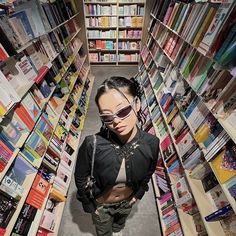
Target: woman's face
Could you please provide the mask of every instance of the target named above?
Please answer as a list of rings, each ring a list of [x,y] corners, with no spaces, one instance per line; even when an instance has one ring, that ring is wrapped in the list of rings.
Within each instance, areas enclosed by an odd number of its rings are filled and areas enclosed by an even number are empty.
[[[99,111],[101,115],[109,115],[116,114],[118,115],[113,117],[112,116],[111,122],[107,123],[105,123],[107,127],[108,128],[119,136],[124,136],[130,133],[132,130],[136,125],[137,119],[137,115],[136,115],[140,108],[140,103],[139,99],[135,98],[131,95],[128,93],[127,89],[123,88],[119,89],[126,97],[126,98],[120,93],[116,90],[114,89],[110,89],[99,98],[98,103],[99,107]],[[130,106],[129,106],[131,103],[132,107],[131,111],[127,114],[127,110],[129,110]],[[126,114],[124,118],[116,117]],[[117,114],[116,113],[120,111],[124,111],[122,115],[122,112]],[[126,100],[128,99],[129,101]]]

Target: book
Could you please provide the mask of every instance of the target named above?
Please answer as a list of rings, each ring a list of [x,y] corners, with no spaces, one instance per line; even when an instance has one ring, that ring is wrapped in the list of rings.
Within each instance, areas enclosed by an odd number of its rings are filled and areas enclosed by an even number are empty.
[[[15,148],[19,147],[19,142],[22,136],[29,132],[29,130],[25,124],[18,116],[15,112],[10,112],[6,118],[2,121],[0,126],[1,132],[0,130],[1,135],[7,139]]]
[[[212,203],[212,205],[213,205],[215,209],[219,209],[223,207],[224,207],[229,204],[229,202],[221,186],[219,185],[218,185],[213,188],[214,189],[209,190],[207,194]]]
[[[219,209],[216,211],[205,217],[205,220],[209,222],[212,222],[220,220],[225,218],[233,214],[234,211],[233,210],[230,204],[226,206],[220,209]]]
[[[227,145],[222,152],[219,153],[214,160],[211,161],[211,164],[214,171],[217,177],[217,178],[222,185],[224,183],[233,177],[236,176],[236,172],[235,145]]]
[[[234,8],[234,4],[232,0],[228,0],[226,1],[220,5],[208,29],[199,45],[198,50],[204,55],[206,55],[211,48],[212,45],[215,40],[218,33],[222,28],[225,21],[228,16],[233,9]]]
[[[35,159],[37,159],[41,158],[44,154],[47,148],[45,143],[41,137],[35,132],[32,132],[30,136],[26,142],[24,146],[31,154]]]
[[[206,192],[207,192],[219,184],[216,178],[216,177],[213,172],[211,172],[205,176],[202,180],[203,187],[205,191]]]

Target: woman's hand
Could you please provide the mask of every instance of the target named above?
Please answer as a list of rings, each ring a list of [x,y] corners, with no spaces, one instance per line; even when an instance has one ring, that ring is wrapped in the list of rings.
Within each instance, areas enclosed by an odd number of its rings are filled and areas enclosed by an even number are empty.
[[[133,206],[131,205],[134,205],[136,203],[138,199],[134,197],[130,200],[129,205]]]

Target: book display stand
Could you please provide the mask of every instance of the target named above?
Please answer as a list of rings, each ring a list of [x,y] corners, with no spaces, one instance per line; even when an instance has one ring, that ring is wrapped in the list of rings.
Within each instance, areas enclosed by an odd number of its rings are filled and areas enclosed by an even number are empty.
[[[141,0],[136,1],[136,0],[129,1],[125,0],[96,0],[88,1],[84,1],[85,19],[87,30],[87,35],[89,51],[90,61],[91,64],[101,65],[133,65],[138,64],[141,45],[143,24],[144,23],[145,1]]]
[[[78,151],[80,136],[84,123],[94,79],[90,69],[88,50],[85,35],[85,26],[83,21],[83,8],[75,1],[71,0],[42,1],[33,0],[29,1],[16,1],[8,5],[1,4],[0,29],[1,34],[0,45],[0,152],[0,196],[1,212],[0,235],[57,235],[59,228]]]
[[[152,178],[153,182],[163,235],[210,235],[214,236],[229,235],[235,235],[236,214],[236,139],[235,98],[236,94],[235,73],[235,47],[236,5],[234,1],[170,1],[156,0],[153,4],[148,31],[149,35],[141,50],[138,78],[144,88],[142,111],[147,117],[145,124],[145,130],[160,137],[160,154],[155,172]]]

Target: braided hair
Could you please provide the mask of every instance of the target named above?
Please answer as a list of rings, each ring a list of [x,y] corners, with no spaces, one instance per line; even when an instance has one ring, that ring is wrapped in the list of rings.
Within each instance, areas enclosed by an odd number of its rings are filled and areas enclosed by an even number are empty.
[[[136,78],[127,79],[127,78],[119,76],[114,76],[107,79],[105,80],[98,89],[95,97],[95,101],[98,107],[98,101],[101,96],[106,92],[109,90],[114,89],[116,89],[123,97],[129,101],[125,95],[120,89],[122,88],[126,88],[128,89],[128,93],[132,95],[134,97],[138,97],[141,101],[143,93],[143,89],[142,87]],[[145,117],[141,110],[140,109],[137,113],[137,117],[141,127],[141,129],[144,123]]]

